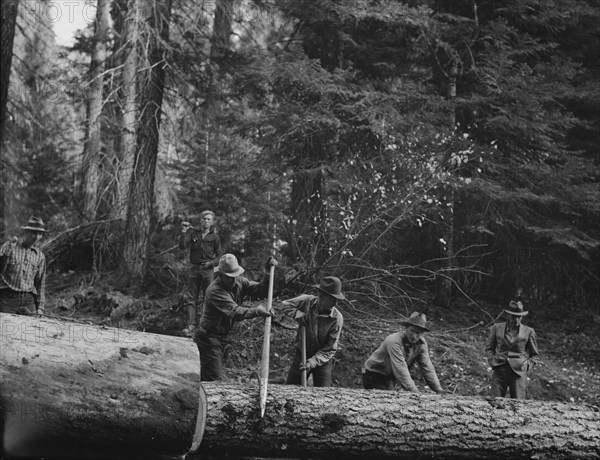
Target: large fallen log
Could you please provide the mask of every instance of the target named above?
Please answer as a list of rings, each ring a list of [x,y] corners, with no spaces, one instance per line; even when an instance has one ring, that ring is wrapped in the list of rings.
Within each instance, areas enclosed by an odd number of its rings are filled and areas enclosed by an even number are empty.
[[[297,386],[269,385],[265,416],[261,419],[258,382],[249,385],[207,381],[203,385],[208,396],[208,418],[203,440],[195,458],[275,457],[284,458],[514,458],[563,459],[600,457],[600,413],[598,407],[552,402],[475,398],[444,395],[401,393],[340,388],[304,388]],[[67,458],[176,458],[190,447],[194,431],[198,397],[198,360],[196,346],[188,339],[44,319],[0,314],[0,375],[2,379],[2,411],[5,415],[4,446],[14,454]]]
[[[522,401],[499,398],[476,398],[340,388],[306,388],[270,384],[265,416],[261,419],[258,401],[258,387],[206,382],[203,386],[208,396],[208,417],[200,454],[217,456],[226,454],[285,457],[381,459],[386,458],[462,458],[513,459],[524,458],[549,459],[600,458],[600,413],[597,407],[554,402]]]
[[[199,404],[199,361],[197,347],[190,339],[139,332],[47,318],[38,318],[0,313],[0,400],[3,424],[3,454],[9,457],[112,458],[155,458],[159,456],[172,457],[183,453],[191,446]]]

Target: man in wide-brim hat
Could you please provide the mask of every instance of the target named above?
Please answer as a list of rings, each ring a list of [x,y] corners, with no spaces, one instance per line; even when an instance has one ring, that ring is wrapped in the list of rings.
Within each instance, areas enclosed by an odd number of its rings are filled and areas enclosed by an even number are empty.
[[[336,307],[338,300],[344,300],[345,296],[342,292],[342,283],[340,279],[334,276],[326,276],[321,279],[319,284],[314,286],[317,290],[317,295],[304,294],[282,302],[283,307],[300,325],[295,341],[295,352],[287,375],[286,384],[300,384],[302,371],[306,370],[308,376],[312,375],[313,387],[328,387],[332,385],[332,371],[333,357],[338,349],[343,323],[343,317],[341,313]],[[303,327],[306,334],[306,361],[302,362],[302,346],[301,333]]]
[[[260,282],[251,281],[242,275],[246,271],[240,265],[235,255],[227,253],[220,257],[215,279],[206,290],[205,303],[199,326],[195,332],[194,338],[199,350],[201,366],[201,381],[208,381],[223,380],[223,351],[228,342],[228,336],[235,322],[257,317],[268,317],[273,315],[262,304],[255,307],[247,307],[242,304],[246,297],[263,298],[268,297],[269,277],[269,269],[271,265],[277,265],[277,261],[273,257],[269,257],[266,264],[267,273]]]
[[[45,306],[46,260],[39,243],[46,230],[42,218],[32,216],[22,228],[24,234],[22,238],[4,243],[0,248],[0,311],[7,313],[22,314],[28,315],[33,314],[43,314]]]
[[[422,334],[431,331],[426,325],[426,315],[414,311],[407,320],[400,322],[405,328],[404,332],[399,331],[387,336],[377,350],[366,360],[362,372],[363,385],[365,389],[378,389],[385,390],[402,389],[415,392],[419,391],[410,374],[409,368],[416,363],[429,387],[436,393],[444,393],[429,355],[428,345]]]
[[[491,391],[493,397],[504,397],[509,389],[511,399],[527,399],[527,376],[532,366],[536,362],[532,359],[539,354],[535,331],[530,327],[521,324],[522,318],[528,314],[521,302],[511,301],[504,312],[508,321],[495,324],[490,328],[485,350],[488,361],[492,368]]]

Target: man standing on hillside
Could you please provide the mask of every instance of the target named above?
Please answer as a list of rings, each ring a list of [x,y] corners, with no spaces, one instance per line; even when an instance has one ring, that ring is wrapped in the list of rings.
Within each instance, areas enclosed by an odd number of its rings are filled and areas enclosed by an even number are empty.
[[[414,311],[407,320],[400,323],[406,327],[404,334],[398,332],[388,335],[377,350],[366,360],[362,373],[363,385],[365,389],[371,389],[392,390],[399,385],[405,390],[415,392],[419,391],[410,374],[409,369],[416,361],[425,380],[430,388],[438,394],[444,392],[441,386],[435,370],[430,358],[427,343],[422,335],[431,330],[426,327],[426,315]]]
[[[218,264],[222,252],[220,240],[214,229],[215,214],[209,210],[205,210],[200,214],[201,224],[201,229],[192,228],[188,222],[182,222],[182,232],[179,239],[179,249],[185,249],[190,248],[190,264],[186,296],[188,316],[188,324],[182,333],[187,336],[193,336],[197,323],[200,293],[202,293],[202,301],[204,301],[206,290],[214,278],[214,269]]]
[[[0,248],[0,311],[6,313],[43,315],[45,304],[46,260],[40,248],[39,243],[43,235],[46,231],[42,219],[37,217],[31,217],[27,225],[22,227],[25,236],[21,239],[4,243]]]
[[[235,322],[257,317],[268,317],[273,315],[262,304],[257,307],[246,307],[241,304],[246,297],[263,298],[268,297],[269,275],[264,276],[260,283],[249,280],[242,276],[244,269],[240,266],[236,257],[232,254],[225,254],[220,258],[215,280],[208,288],[206,292],[204,309],[200,320],[200,324],[195,334],[194,338],[199,350],[201,366],[201,381],[223,380],[223,351],[228,342],[228,336]],[[272,265],[277,265],[277,261],[273,257],[269,257],[266,264],[268,269]]]
[[[490,329],[485,349],[488,361],[492,368],[491,391],[493,397],[505,397],[508,388],[510,392],[510,397],[514,399],[527,399],[527,374],[534,363],[533,358],[539,354],[536,336],[534,329],[521,324],[523,316],[527,315],[529,311],[525,311],[521,302],[511,301],[508,308],[503,311],[508,315],[506,322],[494,324]]]
[[[295,310],[293,316],[300,325],[296,339],[295,352],[287,377],[286,384],[300,384],[302,371],[306,369],[307,375],[313,375],[313,386],[318,387],[332,387],[332,372],[333,358],[338,348],[343,322],[343,316],[336,307],[337,301],[345,299],[341,289],[342,285],[339,278],[331,276],[322,277],[319,285],[315,286],[319,291],[317,296],[305,294],[282,302],[283,307],[291,307]],[[302,341],[301,336],[303,327],[305,332],[306,342],[306,362],[302,362]]]

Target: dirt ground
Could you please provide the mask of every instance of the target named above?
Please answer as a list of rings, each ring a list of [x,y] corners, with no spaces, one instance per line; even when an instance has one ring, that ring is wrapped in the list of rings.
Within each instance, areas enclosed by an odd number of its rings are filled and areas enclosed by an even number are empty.
[[[488,366],[483,351],[488,328],[502,310],[500,305],[457,301],[448,309],[430,306],[378,309],[344,301],[338,306],[346,318],[341,340],[341,349],[335,357],[333,378],[335,386],[359,388],[361,384],[360,374],[363,363],[386,335],[400,329],[399,322],[414,308],[426,314],[432,331],[426,335],[434,364],[443,387],[453,393],[463,395],[489,395],[491,370]],[[559,305],[542,305],[524,304],[530,312],[522,321],[536,330],[540,352],[538,364],[530,375],[529,397],[533,399],[583,403],[600,406],[600,319],[587,309],[566,308]],[[180,335],[186,324],[187,315],[178,295],[161,296],[161,283],[157,282],[154,289],[144,293],[143,298],[114,288],[119,285],[117,275],[109,273],[98,275],[69,273],[49,275],[47,314],[86,322],[170,335]],[[257,378],[262,346],[263,324],[259,318],[237,324],[232,334],[226,360],[226,378],[242,382]],[[292,354],[295,331],[281,326],[294,324],[277,315],[272,326],[270,380],[275,383],[284,381]],[[430,391],[416,371],[414,380],[422,391]],[[176,278],[174,293],[183,290],[183,280]],[[422,298],[419,305],[431,305],[427,298]],[[274,305],[276,309],[282,298],[275,298]]]

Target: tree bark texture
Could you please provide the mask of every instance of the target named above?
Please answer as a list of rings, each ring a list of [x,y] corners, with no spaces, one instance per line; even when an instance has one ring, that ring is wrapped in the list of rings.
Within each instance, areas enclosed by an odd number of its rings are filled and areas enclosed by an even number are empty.
[[[269,385],[265,417],[260,419],[258,382],[253,387],[204,381],[203,386],[208,396],[208,417],[203,442],[198,452],[202,455],[230,455],[272,457],[384,459],[388,458],[427,459],[473,458],[504,459],[530,458],[549,459],[598,458],[600,454],[600,413],[597,407],[551,402],[513,400],[500,398],[476,398],[341,388],[305,388],[297,386]]]
[[[219,102],[221,95],[220,85],[221,79],[221,74],[220,65],[227,56],[230,50],[230,39],[232,32],[233,11],[235,0],[217,0],[214,13],[213,29],[211,37],[210,62],[209,71],[209,83],[206,91],[205,102],[205,110],[208,117],[213,117],[220,112],[220,106]]]
[[[199,359],[196,345],[189,339],[105,327],[47,318],[38,318],[0,313],[0,365],[1,387],[0,400],[3,417],[4,457],[98,458],[151,458],[180,455],[191,446],[198,408],[199,372]]]
[[[123,0],[126,5],[126,15],[123,26],[120,49],[117,54],[122,65],[121,80],[121,86],[118,92],[118,97],[120,104],[120,114],[121,128],[118,145],[118,159],[117,176],[114,205],[111,211],[111,217],[125,220],[127,216],[127,204],[129,200],[129,196],[136,146],[136,122],[139,112],[136,96],[137,94],[136,79],[138,56],[137,45],[139,41],[138,14],[138,0]]]
[[[7,200],[7,194],[8,172],[5,166],[6,162],[4,147],[3,143],[4,137],[6,113],[6,108],[8,101],[8,93],[13,52],[13,46],[15,29],[18,10],[18,0],[3,0],[0,6],[0,105],[0,162],[1,166],[0,171],[0,218],[0,238],[4,239],[6,220],[6,213],[5,200]]]
[[[154,186],[158,149],[161,111],[165,80],[165,46],[168,40],[171,8],[171,0],[156,0],[139,4],[141,18],[140,25],[144,26],[139,32],[140,43],[147,43],[147,47],[142,54],[146,57],[141,61],[142,69],[138,75],[140,103],[140,112],[136,130],[136,149],[130,188],[123,255],[124,266],[131,280],[139,284],[146,275],[148,264],[148,257],[154,200]]]
[[[7,102],[13,51],[13,46],[16,22],[18,10],[18,0],[3,0],[1,4],[0,31],[0,40],[1,59],[0,74],[0,143],[4,138],[4,132]]]
[[[94,48],[91,59],[89,74],[89,94],[87,100],[87,115],[86,138],[83,155],[82,166],[83,204],[83,216],[89,222],[94,221],[98,202],[98,192],[100,177],[101,131],[101,119],[103,100],[104,73],[107,54],[110,8],[111,0],[98,0],[96,12],[96,17],[94,41]]]

